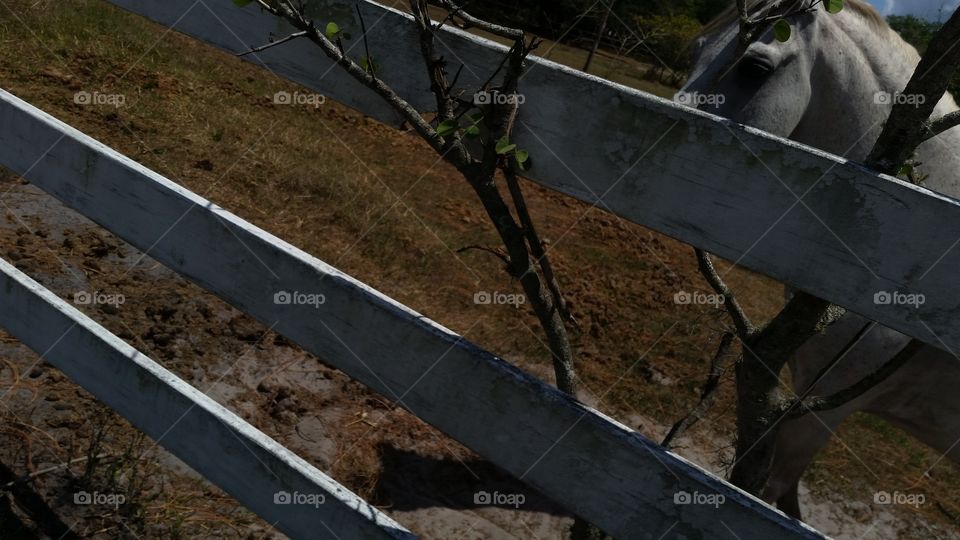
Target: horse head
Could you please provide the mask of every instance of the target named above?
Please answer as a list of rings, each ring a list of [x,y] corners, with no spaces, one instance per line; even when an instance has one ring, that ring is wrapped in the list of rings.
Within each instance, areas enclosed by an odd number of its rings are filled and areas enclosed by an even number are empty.
[[[750,19],[769,21],[782,19],[790,25],[791,33],[786,41],[778,41],[771,23],[748,44],[740,45],[739,13],[731,7],[705,28],[694,44],[694,67],[686,84],[677,95],[677,100],[705,111],[854,160],[862,160],[869,153],[894,103],[905,98],[900,94],[919,60],[917,52],[891,29],[873,7],[860,0],[847,0],[841,13],[829,14],[823,4],[806,0],[756,0],[747,2]],[[948,97],[943,109],[947,111],[954,102]]]

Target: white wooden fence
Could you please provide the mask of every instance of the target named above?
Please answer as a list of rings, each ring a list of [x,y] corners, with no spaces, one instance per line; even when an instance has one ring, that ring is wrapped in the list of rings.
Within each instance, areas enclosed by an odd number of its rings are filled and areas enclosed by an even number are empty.
[[[412,534],[371,505],[78,311],[4,260],[0,259],[0,325],[168,450],[285,533],[296,538],[314,538],[328,530],[349,538],[415,538]],[[205,216],[204,224],[222,219],[209,203],[7,93],[0,90],[0,163],[31,179],[48,191],[86,201],[75,209],[98,208],[87,215],[101,223],[115,225],[129,218],[127,233],[156,218],[168,224],[186,215],[194,204]],[[202,242],[190,247],[190,240],[175,233],[184,244],[181,256],[206,266],[199,258]],[[298,501],[323,501],[314,507],[293,504],[295,494]],[[114,197],[106,197],[106,190],[117,190]],[[162,197],[179,206],[163,205]],[[230,273],[222,273],[219,280],[230,279]],[[211,269],[223,261],[210,260]]]
[[[0,92],[0,162],[135,246],[387,397],[576,513],[620,538],[727,537],[821,538],[819,534],[606,417],[586,407],[389,298],[218,207],[5,92]],[[525,97],[518,140],[535,155],[534,180],[711,251],[940,346],[956,345],[960,334],[952,325],[952,270],[959,256],[949,249],[960,236],[960,209],[955,202],[818,152],[538,59],[523,81]],[[6,286],[0,294],[0,324],[154,438],[164,435],[161,444],[292,537],[410,537],[402,527],[112,335],[7,264],[0,265]],[[285,30],[277,20],[252,7],[239,9],[229,0],[109,0],[230,52],[244,51]],[[367,1],[328,0],[312,14],[360,35],[353,8],[362,8],[382,76],[415,105],[429,109],[429,95],[411,24],[407,16]],[[374,96],[346,77],[309,44],[295,42],[248,59],[387,122],[397,120]],[[463,84],[476,84],[498,63],[502,47],[449,28],[442,37],[450,61],[465,61]],[[874,291],[924,292],[928,302],[919,309],[873,304]],[[314,509],[272,503],[275,491],[325,494],[329,503]],[[284,290],[324,294],[324,309],[273,303],[274,293]],[[726,502],[718,506],[674,504],[676,492],[724,495]]]
[[[540,183],[833,302],[938,347],[960,350],[960,303],[956,302],[956,272],[960,265],[960,219],[956,201],[884,175],[878,175],[846,160],[643,93],[542,59],[534,59],[520,86],[525,99],[515,140],[536,159],[529,178]],[[368,39],[384,80],[419,110],[432,110],[433,95],[428,90],[414,26],[407,15],[366,0],[322,0],[309,11],[318,21],[334,20],[354,37],[352,54],[364,55],[354,6],[360,7],[368,28]],[[283,22],[251,5],[241,10],[228,0],[107,0],[227,51],[238,53],[292,31]],[[337,68],[316,47],[302,39],[243,58],[385,122],[399,123],[399,117],[371,92]],[[465,64],[458,86],[473,89],[485,81],[502,59],[503,47],[446,25],[441,33],[438,53],[446,57],[452,71]],[[925,294],[926,302],[920,311],[909,305],[877,305],[873,294],[882,291]]]

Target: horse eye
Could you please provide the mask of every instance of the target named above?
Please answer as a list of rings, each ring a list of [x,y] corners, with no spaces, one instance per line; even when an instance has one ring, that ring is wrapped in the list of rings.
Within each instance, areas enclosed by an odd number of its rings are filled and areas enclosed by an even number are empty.
[[[754,79],[762,78],[770,74],[774,69],[773,63],[764,58],[756,57],[746,57],[741,60],[738,67],[738,72],[743,76]]]

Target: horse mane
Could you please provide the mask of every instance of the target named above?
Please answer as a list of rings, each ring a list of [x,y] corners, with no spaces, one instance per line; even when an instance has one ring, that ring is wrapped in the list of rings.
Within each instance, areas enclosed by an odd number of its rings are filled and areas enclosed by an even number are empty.
[[[872,29],[879,32],[890,29],[884,18],[873,6],[862,0],[844,0],[844,11],[848,10],[858,15],[865,20]],[[781,8],[796,9],[807,0],[747,0],[747,6],[748,12],[758,12],[764,14],[769,14],[775,9]],[[729,25],[739,20],[739,14],[735,4],[731,4],[728,8],[707,24],[698,35],[704,36]]]

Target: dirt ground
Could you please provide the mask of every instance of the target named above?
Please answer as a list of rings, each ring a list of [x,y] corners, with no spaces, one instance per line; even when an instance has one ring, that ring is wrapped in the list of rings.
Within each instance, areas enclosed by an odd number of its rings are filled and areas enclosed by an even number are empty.
[[[462,181],[411,134],[380,125],[331,101],[319,108],[273,106],[272,93],[299,89],[254,67],[94,0],[6,1],[0,12],[0,86],[233,212],[365,282],[548,381],[553,377],[535,317],[526,309],[474,304],[473,295],[482,291],[517,292],[496,258],[477,251],[456,253],[461,246],[497,243],[491,227]],[[4,171],[0,176],[0,255],[127,341],[380,508],[424,538],[563,538],[571,518],[560,508],[406,412],[67,209],[28,183]],[[0,332],[0,480],[7,495],[0,498],[0,538],[62,537],[66,530],[91,538],[278,538],[282,536],[137,431],[15,340]],[[573,336],[586,402],[656,440],[694,403],[725,319],[723,313],[709,306],[677,305],[672,299],[680,291],[704,291],[690,247],[534,185],[525,185],[533,215],[548,240],[561,283],[582,329]],[[860,415],[848,421],[805,478],[802,502],[813,525],[838,538],[957,538],[960,475],[954,466],[883,422]],[[681,441],[677,452],[721,474],[730,461],[733,427],[728,382],[723,395],[706,420]],[[736,268],[727,277],[751,315],[760,321],[774,313],[783,298],[778,284]],[[918,484],[928,500],[918,508],[875,505],[872,494]],[[472,495],[479,490],[526,495],[522,509],[476,506]],[[127,97],[123,107],[84,106],[73,101],[77,91],[109,92]],[[75,302],[85,292],[124,301],[94,305]],[[99,504],[82,504],[82,494],[96,494]]]

